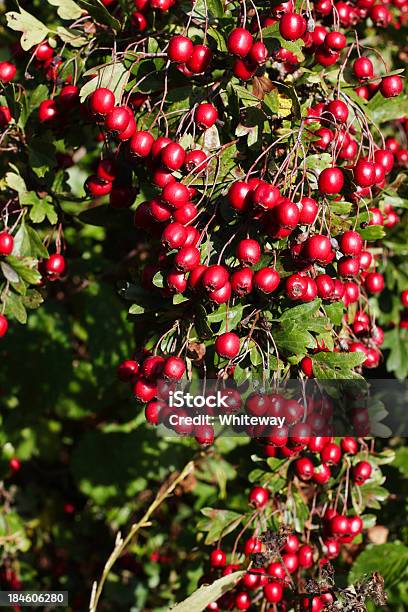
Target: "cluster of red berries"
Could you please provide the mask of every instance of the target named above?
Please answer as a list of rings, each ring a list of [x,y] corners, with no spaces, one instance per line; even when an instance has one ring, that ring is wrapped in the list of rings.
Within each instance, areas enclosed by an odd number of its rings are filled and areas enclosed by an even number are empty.
[[[166,13],[175,4],[176,0],[132,0],[135,8],[131,15],[131,21],[132,29],[138,32],[142,32],[146,30],[148,26],[148,14],[152,11],[158,11],[159,13]]]
[[[403,81],[399,75],[394,75],[383,77],[382,78],[375,75],[373,62],[368,57],[360,56],[353,62],[353,73],[360,82],[362,84],[355,89],[356,93],[361,97],[368,100],[378,91],[380,91],[381,95],[386,98],[397,96],[403,91]],[[365,81],[369,81],[366,85]]]

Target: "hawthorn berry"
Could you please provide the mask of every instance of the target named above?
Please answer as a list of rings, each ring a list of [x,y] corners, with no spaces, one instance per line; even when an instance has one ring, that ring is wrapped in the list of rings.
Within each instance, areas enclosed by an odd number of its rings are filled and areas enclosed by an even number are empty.
[[[244,239],[239,242],[236,248],[236,256],[239,261],[241,265],[247,266],[251,266],[259,262],[261,255],[261,248],[258,241],[251,239]]]
[[[226,332],[217,337],[215,344],[215,350],[218,355],[225,358],[231,359],[235,358],[238,354],[240,350],[240,339],[235,333],[231,332]]]
[[[98,88],[90,95],[89,102],[89,107],[92,113],[98,115],[105,116],[113,110],[115,103],[115,97],[112,91],[106,88]]]
[[[13,236],[9,233],[5,231],[4,231],[0,233],[0,256],[7,256],[11,254],[13,250],[14,244],[14,240]]]
[[[8,321],[6,317],[2,314],[0,314],[0,338],[4,337],[8,329]]]
[[[267,489],[261,486],[254,486],[250,491],[248,498],[249,504],[259,509],[265,506],[269,500],[269,493]]]
[[[192,41],[187,37],[180,35],[171,38],[169,44],[167,52],[169,59],[174,62],[180,63],[184,63],[188,61],[192,54],[194,46]]]

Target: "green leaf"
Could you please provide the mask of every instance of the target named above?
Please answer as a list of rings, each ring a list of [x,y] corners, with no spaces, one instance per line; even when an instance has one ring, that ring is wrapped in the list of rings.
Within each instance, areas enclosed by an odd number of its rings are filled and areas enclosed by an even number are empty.
[[[27,315],[26,310],[23,304],[22,297],[18,295],[12,291],[10,291],[2,296],[2,301],[5,302],[5,314],[14,317],[19,323],[24,324],[27,322]]]
[[[356,559],[352,567],[348,577],[349,585],[361,579],[366,575],[376,572],[382,575],[385,581],[385,589],[386,589],[404,580],[408,573],[408,547],[398,543],[394,542],[375,546],[370,544]]]
[[[242,522],[244,515],[232,511],[209,508],[204,508],[200,511],[206,518],[200,520],[196,528],[201,531],[207,532],[205,544],[209,545],[214,543],[221,537],[226,535],[231,532]]]
[[[222,304],[218,309],[211,313],[207,315],[207,320],[210,324],[215,323],[222,323],[219,333],[224,333],[228,326],[228,330],[231,331],[236,328],[242,319],[242,316],[244,308],[243,304],[238,304],[235,306],[228,308],[228,316],[227,313],[227,308],[225,304]]]
[[[372,118],[375,123],[382,123],[398,119],[406,114],[406,98],[402,95],[386,99],[378,92],[369,102],[366,107]]]
[[[403,474],[408,478],[408,447],[404,446],[397,449],[395,456],[395,461],[394,459],[393,465],[398,468],[401,472]]]
[[[309,348],[313,347],[315,343],[310,333],[305,330],[293,328],[289,329],[284,328],[279,330],[280,331],[273,332],[273,337],[277,346],[279,351],[290,355],[304,354],[307,350]]]
[[[332,322],[336,326],[341,325],[345,307],[343,302],[339,301],[331,304],[325,305],[324,309],[327,315]]]
[[[218,579],[211,584],[202,586],[184,601],[170,608],[171,612],[200,612],[206,609],[210,603],[214,602],[224,594],[233,589],[246,572],[242,570],[233,573]]]
[[[244,107],[248,107],[260,105],[260,100],[247,89],[242,86],[233,84],[231,87],[238,99],[239,103],[243,105]]]
[[[56,165],[55,146],[51,141],[44,139],[32,139],[29,150],[29,158],[30,166],[38,177],[43,178],[47,171],[55,167]]]
[[[74,28],[69,29],[59,26],[57,30],[58,35],[61,40],[75,48],[84,46],[88,40],[83,34],[82,30],[72,29]]]
[[[20,43],[24,51],[28,51],[32,47],[43,41],[47,36],[49,31],[47,26],[22,8],[18,8],[20,12],[13,11],[6,14],[7,23],[8,27],[15,31],[22,32]]]
[[[18,192],[19,194],[27,192],[27,190],[24,179],[18,174],[11,172],[7,172],[5,176],[6,183],[9,188],[14,190]]]
[[[78,18],[82,15],[83,11],[73,0],[48,0],[48,3],[53,6],[58,7],[57,10],[58,15],[63,19],[68,20],[74,20]]]
[[[392,329],[385,332],[382,348],[390,350],[389,351],[386,362],[387,371],[394,373],[397,378],[403,379],[408,376],[408,336],[405,330],[397,326]]]
[[[118,32],[120,29],[120,22],[115,18],[114,18],[104,5],[98,0],[76,0],[78,5],[87,11],[90,16],[98,23],[104,24],[110,26],[114,30]]]
[[[384,237],[385,235],[385,231],[383,227],[384,226],[375,225],[373,226],[369,226],[365,228],[359,230],[359,232],[361,236],[364,240],[372,241],[380,239]]]
[[[319,379],[349,379],[359,377],[352,369],[358,366],[363,362],[365,358],[364,354],[359,352],[349,353],[323,352],[323,351],[310,356],[313,363],[313,372],[315,377]]]
[[[80,91],[80,96],[81,102],[84,102],[91,93],[100,87],[107,87],[114,93],[117,105],[119,104],[126,84],[129,77],[129,73],[125,66],[120,62],[116,62],[94,68],[90,72],[90,74],[96,75],[83,86]],[[84,76],[88,76],[87,72]]]
[[[18,258],[14,256],[10,255],[6,259],[7,264],[11,267],[22,280],[30,284],[35,284],[39,282],[41,278],[41,274],[39,272],[37,267],[38,263],[36,259],[29,257]]]
[[[48,89],[45,84],[39,84],[34,90],[30,91],[26,90],[26,94],[22,101],[22,105],[20,115],[18,121],[18,126],[24,129],[29,118],[34,109],[37,109],[41,102],[47,99],[49,95]]]
[[[208,30],[208,35],[216,42],[217,46],[217,50],[223,52],[227,52],[227,46],[226,41],[224,37],[221,32],[216,28],[211,26]]]
[[[45,198],[40,198],[33,192],[27,192],[26,197],[20,199],[21,203],[23,204],[32,206],[30,213],[30,219],[35,223],[42,223],[46,217],[53,226],[58,222],[58,216],[52,204],[51,205],[52,200],[50,196],[46,196]]]

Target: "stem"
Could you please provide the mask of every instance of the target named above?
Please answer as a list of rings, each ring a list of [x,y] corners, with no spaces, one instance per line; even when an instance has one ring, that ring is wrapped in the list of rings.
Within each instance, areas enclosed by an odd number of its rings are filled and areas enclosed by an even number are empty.
[[[194,462],[190,461],[184,468],[177,478],[164,489],[159,491],[154,500],[140,521],[132,525],[131,529],[125,539],[122,539],[120,532],[118,532],[114,548],[104,567],[99,583],[94,582],[91,596],[89,612],[96,612],[103,589],[108,576],[113,566],[117,560],[125,550],[139,530],[142,528],[150,526],[149,518],[153,513],[175,489],[177,485],[194,472]]]

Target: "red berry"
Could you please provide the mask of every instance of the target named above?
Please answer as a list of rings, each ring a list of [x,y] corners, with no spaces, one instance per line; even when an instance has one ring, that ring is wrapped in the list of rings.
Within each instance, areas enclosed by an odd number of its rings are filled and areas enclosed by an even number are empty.
[[[263,293],[268,294],[273,293],[277,288],[280,282],[280,277],[278,273],[275,269],[269,267],[265,267],[255,272],[253,282],[256,289]]]
[[[330,529],[332,534],[336,536],[341,536],[345,535],[349,533],[349,522],[346,516],[338,515],[333,517],[330,521]]]
[[[196,247],[190,246],[186,246],[188,247],[183,247],[179,250],[174,259],[174,262],[177,269],[183,272],[188,272],[194,269],[200,262],[200,251]]]
[[[252,200],[255,206],[265,210],[272,208],[277,205],[280,195],[279,189],[273,185],[262,183],[257,185],[252,194]]]
[[[7,106],[0,106],[0,128],[5,128],[10,122],[12,118],[10,110]]]
[[[282,600],[283,596],[283,589],[282,585],[278,582],[270,582],[264,586],[263,591],[264,596],[268,602],[274,604],[278,603]]]
[[[218,117],[218,112],[215,106],[209,103],[203,103],[197,106],[195,113],[195,119],[196,123],[200,129],[206,129],[212,127],[215,123]]]
[[[268,57],[268,50],[265,44],[260,41],[258,41],[253,44],[249,53],[249,57],[250,61],[256,64],[260,65],[265,63]]]
[[[232,291],[241,297],[245,296],[252,291],[253,287],[253,271],[247,268],[243,268],[232,273],[230,280]]]
[[[175,357],[171,356],[166,359],[163,370],[163,376],[168,379],[173,381],[177,381],[181,379],[185,373],[186,367],[184,361],[179,357]]]
[[[373,294],[380,293],[383,291],[385,283],[384,284],[384,279],[383,275],[377,272],[369,272],[365,278],[364,284],[368,292]]]
[[[333,100],[327,105],[326,110],[329,114],[333,116],[334,120],[340,123],[345,123],[348,118],[348,107],[343,101],[339,100]]]
[[[180,63],[187,62],[191,56],[193,51],[194,46],[192,41],[188,38],[184,36],[179,35],[171,38],[169,44],[167,53],[170,60],[174,62]]]
[[[137,374],[139,370],[139,365],[137,361],[131,360],[124,360],[117,368],[117,375],[118,379],[122,382],[130,382],[134,379]]]
[[[329,299],[332,295],[335,285],[334,280],[329,276],[325,274],[321,274],[316,277],[315,280],[317,287],[318,296],[323,299]]]
[[[255,74],[257,69],[257,65],[247,60],[244,60],[240,58],[236,58],[233,65],[233,72],[235,76],[241,80],[246,81],[250,80]]]
[[[51,122],[56,119],[59,114],[58,108],[54,100],[44,100],[40,105],[38,109],[38,118],[41,123]]]
[[[65,259],[62,255],[58,254],[52,254],[45,262],[45,270],[48,275],[57,276],[61,276],[64,272],[66,267],[66,263]]]
[[[313,563],[313,549],[310,545],[305,544],[300,547],[300,548],[297,554],[298,554],[299,565],[304,568],[308,568],[312,567]]]
[[[301,360],[300,365],[302,371],[308,378],[312,378],[313,376],[313,362],[311,358],[307,356],[306,356]]]
[[[227,42],[227,47],[229,52],[235,55],[239,56],[243,58],[247,56],[250,51],[252,46],[253,40],[251,33],[247,30],[243,28],[235,28],[229,35]]]
[[[340,460],[342,455],[340,446],[332,442],[326,444],[322,450],[320,454],[321,458],[323,462],[329,465],[337,464]]]
[[[306,481],[311,479],[313,475],[314,470],[314,466],[311,460],[306,457],[303,457],[295,461],[295,469],[296,473],[300,479]]]
[[[0,314],[0,338],[2,338],[6,333],[8,329],[8,322],[6,318],[3,314]]]
[[[57,99],[58,106],[63,110],[67,111],[77,106],[79,102],[79,88],[74,85],[67,85],[62,88]]]
[[[219,265],[210,266],[203,274],[202,281],[203,287],[208,291],[216,291],[220,289],[227,283],[228,279],[228,272],[223,266]]]
[[[361,58],[356,59],[353,65],[353,70],[355,75],[359,80],[370,79],[374,76],[374,68],[372,62],[368,58],[364,57],[359,57]]]
[[[341,169],[336,167],[326,168],[320,173],[318,181],[319,187],[320,192],[326,195],[333,195],[338,193],[342,190],[344,183],[344,178],[343,173]]]
[[[154,142],[154,138],[149,132],[145,131],[136,131],[131,138],[129,145],[131,153],[139,157],[147,157],[150,153]]]
[[[130,122],[130,114],[128,108],[124,106],[120,106],[112,109],[107,115],[105,120],[105,124],[108,130],[114,132],[120,133],[125,131],[128,126]]]
[[[173,208],[179,208],[187,203],[189,199],[189,192],[188,188],[184,185],[178,182],[174,181],[166,184],[162,190],[161,199],[166,203]]]
[[[218,355],[225,358],[232,359],[236,357],[239,353],[240,349],[240,339],[235,333],[231,332],[226,332],[217,337],[215,344],[215,350]]]
[[[110,193],[112,188],[112,183],[103,180],[96,175],[92,175],[86,180],[85,185],[86,189],[92,197],[101,197]]]
[[[294,300],[301,299],[306,294],[308,286],[306,277],[302,276],[298,274],[293,274],[287,278],[286,283],[286,292],[289,298]]]
[[[212,551],[210,557],[210,566],[214,568],[224,567],[226,563],[226,555],[224,551],[218,548]]]
[[[293,553],[289,553],[282,555],[282,560],[284,565],[289,573],[294,573],[297,569],[299,565],[297,554]]]
[[[279,30],[282,37],[286,40],[293,41],[297,40],[302,37],[306,30],[306,20],[300,15],[296,13],[289,12],[284,14],[279,23]]]
[[[255,486],[250,491],[248,500],[250,504],[259,509],[265,506],[269,499],[269,494],[268,490],[263,487],[259,486]]]
[[[97,176],[101,179],[106,182],[112,182],[117,178],[118,171],[116,163],[111,160],[107,158],[101,160],[98,165],[97,170]]]
[[[11,63],[6,61],[2,61],[1,63],[0,61],[0,81],[4,83],[10,82],[14,79],[17,70],[15,65]]]
[[[381,94],[386,98],[397,96],[403,91],[403,82],[400,76],[396,75],[393,75],[388,77],[384,77],[381,82],[379,89]]]
[[[376,181],[375,168],[374,163],[369,161],[365,159],[360,159],[356,163],[353,170],[354,175],[354,179],[357,185],[361,187],[369,187],[373,185]]]
[[[300,225],[308,225],[313,224],[316,218],[318,211],[318,206],[317,202],[313,198],[307,197],[303,197],[300,201],[301,208],[300,213],[299,221]]]
[[[11,254],[13,250],[14,243],[14,239],[12,235],[5,231],[0,233],[0,256],[7,256]]]
[[[352,474],[353,474],[353,480],[356,485],[360,485],[364,484],[364,482],[370,478],[372,472],[372,468],[370,463],[366,461],[360,461],[354,466]]]
[[[171,142],[161,150],[161,160],[164,165],[168,168],[173,171],[179,170],[183,164],[186,156],[185,151],[178,143]]]
[[[89,102],[89,106],[92,113],[104,116],[113,110],[115,103],[115,97],[112,91],[106,88],[98,88],[90,95]]]
[[[359,258],[347,257],[342,257],[337,263],[337,269],[339,276],[344,277],[353,277],[358,275],[360,267],[360,263]]]
[[[331,472],[329,466],[326,464],[322,463],[321,465],[316,468],[315,469],[313,475],[313,481],[320,485],[324,485],[325,484],[329,481],[331,476]]]
[[[243,591],[236,594],[234,602],[235,606],[238,610],[247,610],[251,605],[251,599],[248,593]]]
[[[173,214],[174,220],[184,225],[190,222],[197,216],[198,212],[197,208],[192,202],[189,202],[175,210]],[[185,246],[189,246],[186,243]]]
[[[244,239],[239,242],[236,249],[236,256],[240,262],[241,265],[250,266],[258,263],[261,257],[261,249],[259,244],[256,240],[248,239]]]
[[[133,393],[136,398],[140,401],[144,403],[148,402],[157,396],[157,387],[155,382],[147,380],[143,378],[139,378],[136,382],[133,388]]]
[[[331,243],[329,237],[317,234],[307,239],[304,246],[304,253],[308,260],[312,261],[316,261],[324,263],[328,260],[332,251]]]
[[[250,185],[245,182],[239,181],[232,184],[229,190],[228,194],[228,198],[229,202],[234,209],[240,212],[247,210],[250,204],[250,196],[252,191]]]
[[[184,273],[177,270],[174,268],[170,269],[166,276],[166,285],[171,293],[182,293],[186,290],[187,286],[187,280]]]
[[[346,46],[347,42],[346,37],[341,32],[335,31],[327,33],[324,43],[326,47],[330,50],[336,51],[340,51]]]
[[[192,172],[196,173],[202,171],[207,165],[207,156],[204,151],[199,149],[194,149],[196,150],[189,151],[186,155],[184,162],[184,164],[188,172]]]
[[[351,230],[346,232],[339,238],[339,245],[340,249],[344,255],[355,256],[359,256],[361,253],[363,244],[363,240],[358,232]]]
[[[208,67],[211,61],[212,57],[212,53],[210,49],[205,45],[194,45],[192,53],[185,66],[193,73],[198,74],[204,72]]]
[[[286,228],[291,229],[295,228],[299,221],[300,217],[300,212],[298,206],[294,203],[290,201],[283,201],[274,208],[274,214],[276,222],[279,226]]]
[[[35,56],[37,60],[42,61],[46,61],[52,58],[54,53],[53,48],[45,41],[37,45],[37,46],[35,50]]]

